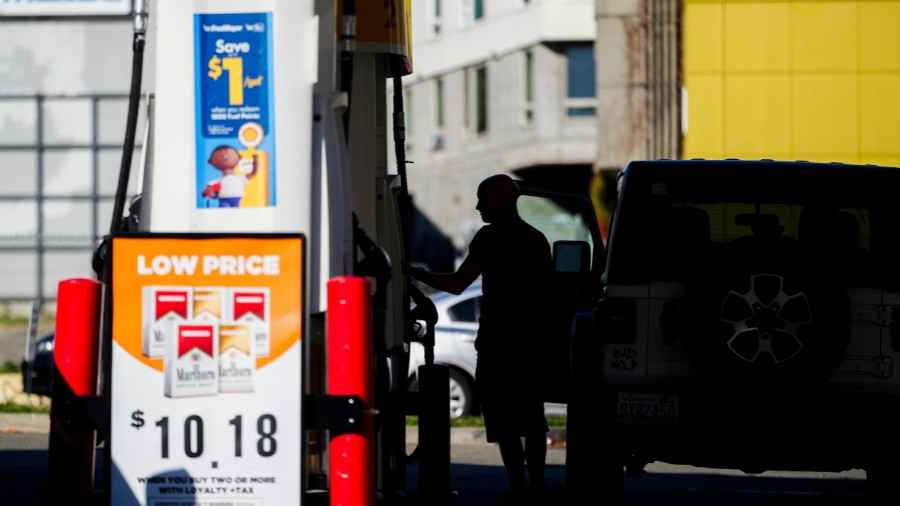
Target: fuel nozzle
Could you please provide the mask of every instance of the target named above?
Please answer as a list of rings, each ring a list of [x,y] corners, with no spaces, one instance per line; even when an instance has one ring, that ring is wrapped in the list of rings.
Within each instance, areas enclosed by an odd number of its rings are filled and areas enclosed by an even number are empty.
[[[422,339],[422,343],[425,351],[425,363],[429,365],[434,363],[435,327],[439,317],[435,306],[432,300],[428,297],[416,286],[414,282],[410,282],[408,290],[411,297],[416,305],[410,312],[410,321],[424,321],[426,326],[425,334]]]
[[[135,35],[139,35],[143,36],[146,32],[147,23],[148,23],[149,10],[148,8],[149,0],[133,0],[133,27]]]

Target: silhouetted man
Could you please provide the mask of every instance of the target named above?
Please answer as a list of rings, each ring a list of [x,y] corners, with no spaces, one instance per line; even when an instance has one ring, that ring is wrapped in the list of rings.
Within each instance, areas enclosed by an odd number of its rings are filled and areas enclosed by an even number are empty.
[[[468,254],[455,273],[436,273],[414,268],[402,261],[403,272],[438,290],[458,294],[482,275],[483,298],[475,347],[477,352],[476,388],[485,424],[487,441],[498,443],[510,484],[509,502],[524,498],[526,489],[525,468],[526,461],[531,488],[536,492],[543,489],[548,425],[544,414],[538,378],[541,329],[549,276],[552,267],[549,243],[543,234],[519,217],[516,204],[519,194],[517,183],[507,175],[498,174],[487,178],[479,184],[477,209],[486,224],[476,233],[469,246]]]

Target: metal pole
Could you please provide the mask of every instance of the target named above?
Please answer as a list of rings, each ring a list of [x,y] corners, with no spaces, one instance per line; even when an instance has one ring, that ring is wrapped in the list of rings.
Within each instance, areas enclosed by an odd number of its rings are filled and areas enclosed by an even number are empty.
[[[44,230],[44,204],[45,200],[44,189],[44,156],[45,152],[44,139],[44,99],[43,95],[37,95],[37,127],[36,138],[37,142],[36,207],[37,216],[36,233],[36,295],[39,301],[44,299],[44,263],[45,259]]]
[[[454,501],[456,494],[450,490],[450,420],[448,407],[450,398],[449,385],[449,366],[442,364],[436,364],[432,362],[418,367],[420,402],[419,431],[419,494],[430,499],[427,501],[432,504],[442,504]]]

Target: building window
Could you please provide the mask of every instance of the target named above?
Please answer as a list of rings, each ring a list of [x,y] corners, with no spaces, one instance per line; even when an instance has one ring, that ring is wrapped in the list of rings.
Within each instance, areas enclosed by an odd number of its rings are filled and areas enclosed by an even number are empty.
[[[444,82],[442,78],[436,78],[434,88],[435,93],[434,110],[434,114],[435,128],[438,130],[443,130],[445,125],[444,110]]]
[[[442,0],[433,0],[432,21],[431,19],[432,32],[434,36],[440,35],[441,31],[442,19]]]
[[[466,129],[470,135],[477,136],[487,132],[488,127],[487,82],[486,66],[480,66],[468,69],[467,68],[465,88],[466,98],[465,121]]]
[[[522,91],[521,124],[525,125],[529,125],[533,122],[534,116],[534,79],[533,52],[529,50],[523,54]]]
[[[573,44],[566,46],[565,51],[567,62],[567,93],[565,106],[567,117],[581,117],[596,116],[596,89],[594,50],[592,42],[583,44]]]
[[[443,78],[438,77],[434,81],[433,112],[434,128],[434,132],[431,149],[437,151],[443,149],[444,145],[444,128],[445,124],[444,107],[444,83]]]
[[[482,20],[485,14],[484,9],[484,0],[463,0],[461,6],[462,7],[460,11],[462,19],[462,26],[468,26],[475,22]]]
[[[414,103],[414,96],[412,90],[405,88],[403,90],[403,117],[405,132],[405,149],[411,150],[412,146],[410,141],[413,128],[413,121],[414,115],[413,111]]]

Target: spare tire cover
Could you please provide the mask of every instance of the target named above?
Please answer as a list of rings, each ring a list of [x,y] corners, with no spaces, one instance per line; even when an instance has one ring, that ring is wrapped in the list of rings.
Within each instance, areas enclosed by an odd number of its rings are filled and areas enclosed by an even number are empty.
[[[789,386],[817,384],[829,377],[846,351],[851,325],[851,310],[846,288],[818,264],[798,252],[775,248],[746,246],[723,254],[703,267],[686,287],[681,332],[687,353],[701,372],[727,384],[742,384],[748,386]]]

